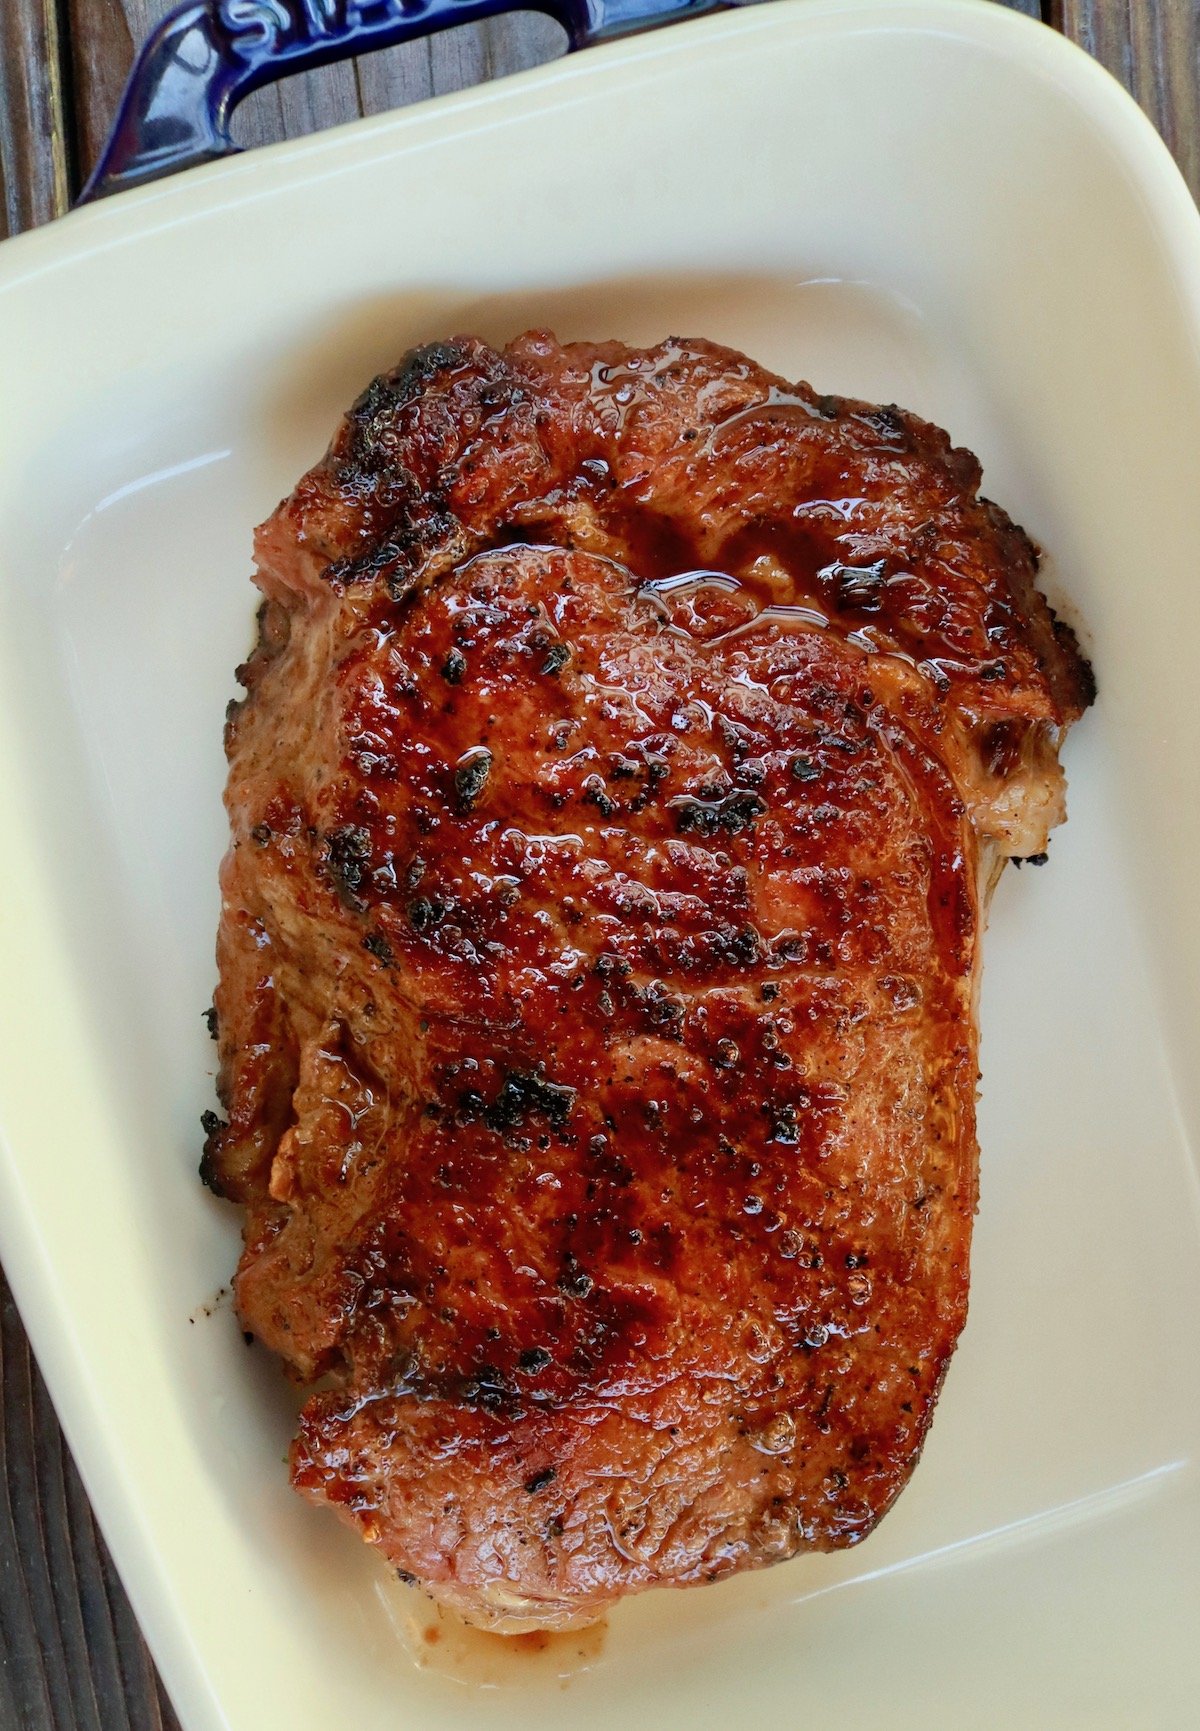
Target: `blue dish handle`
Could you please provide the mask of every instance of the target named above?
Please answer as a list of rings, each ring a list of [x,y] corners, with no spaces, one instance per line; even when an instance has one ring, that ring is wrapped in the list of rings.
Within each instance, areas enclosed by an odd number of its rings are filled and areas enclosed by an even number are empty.
[[[565,28],[571,49],[690,16],[722,9],[729,0],[189,0],[169,14],[150,36],[133,67],[110,137],[78,201],[82,204],[201,163],[237,153],[228,128],[233,109],[252,90],[276,79],[354,55],[388,47],[462,23],[484,19],[517,9],[542,11]]]

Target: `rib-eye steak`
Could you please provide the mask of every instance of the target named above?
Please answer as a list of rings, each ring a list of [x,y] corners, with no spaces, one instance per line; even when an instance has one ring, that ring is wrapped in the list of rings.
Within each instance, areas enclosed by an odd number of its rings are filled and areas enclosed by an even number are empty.
[[[566,346],[535,332],[499,352],[469,337],[415,350],[355,403],[324,458],[257,534],[260,636],[228,723],[230,850],[223,866],[217,1009],[224,1122],[209,1118],[203,1175],[247,1211],[236,1293],[241,1320],[310,1389],[291,1458],[296,1487],[339,1510],[393,1565],[470,1619],[498,1628],[587,1622],[628,1592],[697,1583],[865,1537],[912,1473],[964,1315],[977,1184],[975,1007],[986,900],[1005,857],[1039,855],[1064,809],[1058,742],[1091,699],[1090,670],[1036,588],[1037,552],[999,508],[977,497],[978,462],[916,416],[795,386],[706,341]]]

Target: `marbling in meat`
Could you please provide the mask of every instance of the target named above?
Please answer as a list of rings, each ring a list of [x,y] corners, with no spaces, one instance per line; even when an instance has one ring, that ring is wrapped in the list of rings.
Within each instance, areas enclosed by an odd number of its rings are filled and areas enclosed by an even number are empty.
[[[1063,813],[1057,744],[1090,700],[1090,671],[1036,589],[1036,550],[1000,510],[978,497],[978,462],[915,415],[812,392],[705,341],[564,346],[535,332],[499,352],[469,337],[415,351],[354,404],[328,453],[259,531],[260,638],[228,722],[230,849],[223,868],[217,1006],[224,1123],[211,1122],[204,1175],[246,1210],[239,1315],[311,1391],[292,1453],[292,1476],[443,1602],[493,1627],[567,1626],[645,1587],[694,1584],[868,1535],[912,1473],[967,1306],[969,1236],[977,1193],[975,1002],[986,898],[1005,857],[1038,854]]]

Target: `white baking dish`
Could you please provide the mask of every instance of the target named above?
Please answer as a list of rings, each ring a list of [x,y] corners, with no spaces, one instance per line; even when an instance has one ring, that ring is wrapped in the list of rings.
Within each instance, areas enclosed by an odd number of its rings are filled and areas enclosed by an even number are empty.
[[[1172,1727],[1194,1722],[1199,1689],[1200,1264],[1194,1136],[1200,1117],[1200,922],[1192,883],[1200,840],[1200,708],[1193,689],[1200,616],[1200,220],[1162,144],[1116,84],[1051,32],[986,3],[796,0],[611,46],[520,78],[126,194],[0,249],[0,1239],[21,1308],[104,1529],[188,1731],[753,1725]],[[346,1532],[292,1496],[282,1462],[292,1403],[274,1365],[244,1346],[220,1289],[237,1257],[237,1219],[194,1178],[213,1052],[204,1035],[223,837],[221,716],[250,635],[249,531],[321,449],[341,407],[410,342],[464,328],[501,338],[533,322],[570,336],[711,335],[824,389],[897,400],[943,423],[982,456],[986,485],[1049,550],[1048,586],[1083,628],[1102,694],[1068,746],[1072,814],[1045,871],[1007,874],[995,903],[985,971],[982,1195],[970,1320],[914,1483],[863,1550],[623,1606],[603,1639],[501,1657],[406,1636],[419,1607]]]

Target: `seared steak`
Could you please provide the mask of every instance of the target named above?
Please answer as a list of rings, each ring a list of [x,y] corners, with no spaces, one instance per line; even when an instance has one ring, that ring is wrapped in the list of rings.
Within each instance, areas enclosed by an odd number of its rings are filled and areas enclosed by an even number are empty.
[[[236,1297],[243,1322],[309,1385],[291,1466],[296,1486],[339,1510],[391,1562],[469,1618],[501,1628],[582,1621],[644,1587],[693,1584],[868,1535],[912,1473],[967,1306],[969,1236],[977,1193],[975,1001],[986,899],[1004,858],[1039,854],[1063,812],[1057,744],[1091,698],[1089,670],[1036,589],[1036,550],[1000,509],[977,497],[978,462],[913,414],[813,393],[705,341],[564,346],[532,333],[500,353],[469,337],[415,351],[355,403],[329,451],[258,533],[260,637],[228,724],[230,847],[223,869],[217,1007],[224,1123],[211,1122],[203,1173],[247,1212]]]

